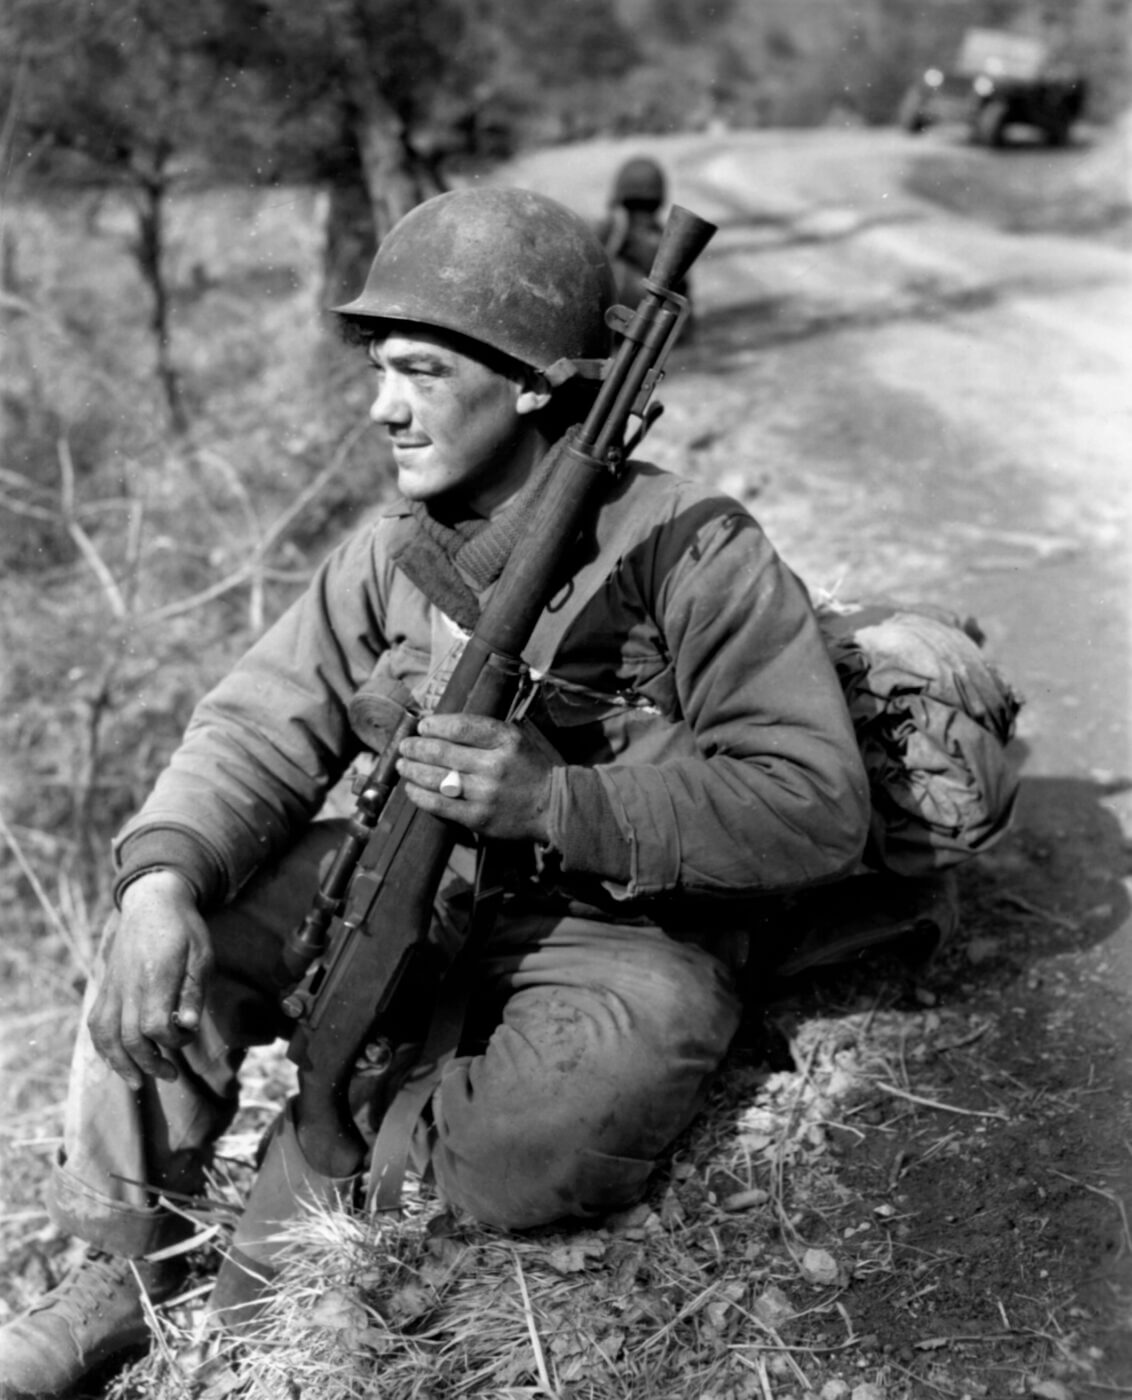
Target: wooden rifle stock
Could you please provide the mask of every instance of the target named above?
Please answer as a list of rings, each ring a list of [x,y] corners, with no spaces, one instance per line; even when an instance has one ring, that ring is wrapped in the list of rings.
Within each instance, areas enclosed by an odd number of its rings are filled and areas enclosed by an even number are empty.
[[[311,963],[317,964],[283,1005],[300,1020],[288,1052],[299,1068],[299,1089],[271,1142],[211,1299],[211,1309],[231,1328],[254,1316],[255,1300],[273,1277],[277,1230],[303,1197],[326,1201],[342,1195],[364,1167],[366,1148],[347,1101],[351,1078],[414,960],[426,950],[434,898],[457,835],[452,825],[415,807],[397,780],[379,812],[374,798],[361,826],[356,820],[314,910],[284,949],[284,977],[297,980]],[[463,712],[506,718],[522,675],[520,657],[607,476],[620,468],[626,427],[632,414],[642,416],[686,314],[686,301],[673,291],[715,232],[715,227],[679,206],[671,210],[641,303],[634,312],[612,307],[606,318],[621,337],[584,424],[551,449],[557,456],[522,540],[509,559],[436,707],[439,713]],[[333,946],[329,959],[320,960],[326,940]],[[331,920],[329,941],[322,938],[326,921]]]

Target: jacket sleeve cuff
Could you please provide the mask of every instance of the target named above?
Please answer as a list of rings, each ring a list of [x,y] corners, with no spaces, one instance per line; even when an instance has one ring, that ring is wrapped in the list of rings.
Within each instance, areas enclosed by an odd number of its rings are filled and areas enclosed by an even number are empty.
[[[118,870],[113,890],[114,904],[119,907],[122,895],[127,886],[144,874],[159,869],[172,869],[193,888],[199,910],[206,911],[222,903],[225,886],[224,873],[208,847],[187,831],[172,827],[158,826],[144,828],[128,836],[116,852]]]
[[[599,879],[614,898],[629,899],[674,887],[679,869],[679,854],[662,843],[654,847],[656,869],[646,869],[645,852],[651,848],[637,839],[635,825],[624,808],[618,786],[600,767],[567,766],[553,769],[549,818],[550,844],[559,855],[562,876],[581,875]]]

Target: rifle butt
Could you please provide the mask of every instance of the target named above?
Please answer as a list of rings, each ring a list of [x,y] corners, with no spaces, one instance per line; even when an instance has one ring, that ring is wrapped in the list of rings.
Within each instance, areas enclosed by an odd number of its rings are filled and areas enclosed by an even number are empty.
[[[298,1138],[294,1097],[289,1100],[272,1131],[265,1156],[221,1267],[207,1305],[211,1325],[235,1335],[251,1337],[259,1330],[287,1242],[285,1228],[303,1209],[336,1208],[352,1198],[359,1176],[327,1177],[309,1165]]]

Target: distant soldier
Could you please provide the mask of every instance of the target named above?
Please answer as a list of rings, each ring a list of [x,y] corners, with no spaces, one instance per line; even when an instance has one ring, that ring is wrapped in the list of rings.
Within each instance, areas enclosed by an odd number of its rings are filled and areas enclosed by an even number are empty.
[[[604,245],[613,265],[617,301],[631,309],[636,307],[644,291],[644,282],[652,265],[660,239],[663,225],[660,213],[667,200],[667,184],[664,172],[658,163],[650,156],[636,156],[625,162],[616,175],[609,200],[609,212],[598,228],[598,235]],[[689,289],[686,281],[675,286],[680,295],[689,296]],[[690,318],[682,334],[685,341],[690,337],[691,325]]]

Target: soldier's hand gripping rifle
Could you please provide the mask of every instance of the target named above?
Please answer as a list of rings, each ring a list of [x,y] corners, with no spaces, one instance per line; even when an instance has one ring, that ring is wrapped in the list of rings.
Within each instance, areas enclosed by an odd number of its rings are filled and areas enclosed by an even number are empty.
[[[301,1209],[302,1201],[328,1203],[345,1200],[365,1167],[366,1145],[350,1111],[349,1089],[356,1070],[383,1040],[382,1024],[412,968],[437,956],[428,938],[436,892],[459,829],[413,806],[394,767],[400,738],[412,730],[412,715],[406,714],[361,794],[357,812],[309,913],[284,947],[279,981],[288,990],[283,1005],[299,1021],[287,1052],[298,1067],[298,1093],[290,1099],[274,1131],[212,1294],[211,1311],[224,1325],[238,1330],[256,1320],[259,1299],[274,1277],[281,1226]],[[585,423],[550,450],[556,456],[528,527],[505,567],[436,707],[439,713],[465,712],[506,718],[522,673],[520,657],[602,489],[624,460],[626,427],[634,414],[645,424],[654,413],[648,403],[687,313],[687,302],[674,291],[715,231],[714,226],[677,206],[671,212],[638,309],[610,308],[606,320],[620,338]]]

